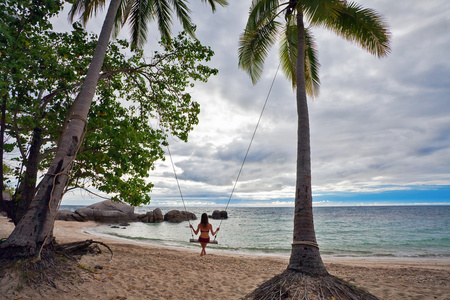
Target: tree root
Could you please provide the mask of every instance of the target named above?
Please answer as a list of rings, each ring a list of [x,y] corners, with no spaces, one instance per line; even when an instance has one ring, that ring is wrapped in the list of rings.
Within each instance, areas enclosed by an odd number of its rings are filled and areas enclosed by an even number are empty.
[[[60,289],[65,286],[63,284],[57,285],[58,282],[70,283],[72,280],[65,281],[63,274],[71,276],[76,273],[76,268],[68,264],[63,262],[54,256],[47,256],[43,260],[36,261],[32,259],[20,260],[0,266],[0,290],[6,294],[9,290],[20,290],[24,286],[45,287],[49,287],[57,289]]]
[[[41,297],[45,298],[45,291],[48,287],[63,291],[76,285],[72,284],[83,279],[83,273],[77,263],[83,255],[90,254],[98,254],[102,253],[99,245],[106,247],[111,254],[110,263],[113,259],[113,250],[107,245],[99,241],[87,240],[78,242],[63,244],[57,244],[54,242],[43,248],[41,259],[37,261],[34,257],[10,259],[0,259],[0,295],[5,294],[10,294],[21,289],[25,286],[32,286],[36,288],[39,293],[44,293]],[[13,252],[16,249],[6,249]],[[69,258],[69,260],[63,258]]]
[[[86,240],[84,241],[61,244],[55,246],[55,252],[73,260],[78,260],[82,256],[88,254],[98,254],[103,253],[98,245],[102,245],[108,249],[111,255],[110,263],[113,259],[113,255],[114,256],[113,252],[109,246],[103,242],[90,240]]]
[[[358,288],[334,276],[330,275],[315,277],[303,273],[287,270],[280,274],[274,277],[260,286],[251,293],[245,296],[244,299],[251,300],[283,300],[287,299],[310,300],[323,300],[327,299],[344,300],[377,300],[379,299],[366,291]]]

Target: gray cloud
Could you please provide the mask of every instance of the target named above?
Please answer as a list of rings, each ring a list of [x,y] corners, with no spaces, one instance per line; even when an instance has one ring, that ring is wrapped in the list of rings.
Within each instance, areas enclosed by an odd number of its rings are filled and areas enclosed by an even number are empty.
[[[320,28],[314,29],[321,66],[321,91],[319,99],[309,101],[311,132],[313,184],[315,193],[349,191],[383,190],[387,187],[397,189],[415,185],[449,185],[450,173],[450,60],[447,52],[450,47],[450,36],[447,32],[450,27],[450,2],[445,0],[411,1],[407,3],[384,0],[363,0],[357,2],[366,7],[374,8],[384,16],[392,31],[392,53],[386,58],[378,59],[366,53],[358,47]],[[191,94],[201,105],[200,124],[193,130],[188,143],[171,141],[171,149],[183,191],[192,198],[201,199],[226,198],[232,187],[278,65],[276,46],[269,56],[263,76],[258,84],[253,85],[245,72],[238,68],[237,52],[239,35],[245,27],[251,0],[231,2],[228,8],[219,7],[215,15],[200,1],[189,2],[194,22],[198,25],[197,36],[202,43],[211,46],[216,53],[209,65],[219,69],[219,74],[206,83],[197,85]],[[296,132],[297,128],[295,96],[290,84],[279,72],[236,191],[238,197],[247,199],[292,198],[294,194],[296,154]],[[155,184],[154,199],[177,197],[178,192],[171,168],[167,159],[150,178]],[[154,26],[145,50],[149,54],[155,49],[158,38]]]

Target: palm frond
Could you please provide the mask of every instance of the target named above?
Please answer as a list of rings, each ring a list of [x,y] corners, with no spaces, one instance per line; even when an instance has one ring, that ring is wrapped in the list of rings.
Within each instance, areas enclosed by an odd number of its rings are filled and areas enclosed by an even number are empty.
[[[250,10],[249,20],[251,19],[255,23],[265,22],[264,21],[264,20],[268,20],[270,18],[275,18],[276,14],[277,11],[280,6],[279,4],[279,0],[259,0],[257,1],[253,1]]]
[[[282,69],[287,79],[291,81],[292,87],[295,88],[296,86],[296,77],[297,71],[296,67],[297,57],[298,31],[295,17],[291,17],[286,20],[286,25],[280,42],[279,53],[280,60]]]
[[[161,34],[162,40],[169,40],[171,33],[170,28],[172,24],[171,13],[172,11],[167,0],[132,0],[133,3],[130,12],[128,21],[131,27],[131,44],[135,47],[141,48],[146,41],[148,29],[147,24],[151,21],[156,19],[158,24],[158,28]]]
[[[285,75],[291,82],[293,88],[296,88],[297,82],[297,59],[298,29],[295,22],[291,21],[291,22],[286,23],[285,33],[282,38],[279,52],[282,69]],[[304,63],[305,77],[305,86],[307,95],[312,98],[318,98],[320,84],[319,73],[320,64],[318,61],[318,49],[310,29],[306,27],[305,32],[305,59]]]
[[[112,34],[113,38],[117,38],[119,34],[121,29],[123,26],[127,21],[132,7],[133,1],[127,0],[123,0],[120,6],[116,15],[116,17]]]
[[[240,36],[238,53],[239,59],[239,67],[246,71],[248,73],[254,85],[258,81],[262,74],[264,62],[278,35],[278,28],[280,27],[280,23],[270,19],[266,23],[258,24],[253,24],[249,22],[243,34]]]
[[[341,0],[302,0],[297,4],[302,6],[302,10],[307,20],[311,24],[318,24],[322,23],[325,19],[330,18],[336,18],[338,15],[340,9],[345,1]]]
[[[227,6],[228,5],[228,1],[226,0],[202,0],[202,2],[209,3],[213,12],[216,10],[216,3],[223,7]]]
[[[136,0],[131,3],[130,7],[128,7],[127,20],[130,26],[131,41],[132,47],[138,47],[143,44],[147,33],[147,26],[146,22],[150,19],[154,19],[154,6],[153,8],[154,1]]]
[[[68,17],[71,22],[73,22],[76,15],[80,15],[80,21],[81,19],[83,25],[85,26],[88,21],[92,16],[97,14],[97,11],[103,9],[105,5],[106,0],[77,0],[75,1],[74,1],[71,8],[69,12],[69,16]]]
[[[278,0],[262,0],[260,1],[254,1],[252,5],[250,15],[245,30],[240,36],[238,53],[239,59],[239,67],[246,71],[252,80],[253,84],[257,82],[262,74],[264,62],[270,49],[278,37],[278,32],[280,28],[281,24],[274,19],[278,16],[277,11],[278,5],[272,6],[274,10],[263,10],[259,5],[262,3],[269,3],[269,2],[278,4]],[[254,13],[253,10],[258,10],[258,13]]]
[[[317,98],[319,95],[320,83],[319,72],[320,64],[318,58],[318,48],[315,42],[314,37],[309,27],[305,29],[305,82],[306,92],[309,97],[313,98]]]
[[[185,0],[171,0],[178,18],[183,27],[184,31],[190,35],[190,36],[195,37],[194,27],[190,17],[189,15],[191,11],[187,6]]]
[[[384,57],[390,53],[390,33],[387,25],[383,17],[374,10],[370,9],[366,9],[355,3],[346,3],[340,11],[337,17],[328,19],[324,26],[334,32],[338,35],[358,45],[370,53],[379,57]]]

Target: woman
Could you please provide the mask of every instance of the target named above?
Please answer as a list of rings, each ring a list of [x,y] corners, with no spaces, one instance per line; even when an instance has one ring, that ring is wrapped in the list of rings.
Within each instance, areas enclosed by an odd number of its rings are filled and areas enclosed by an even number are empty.
[[[213,236],[218,232],[220,228],[218,228],[214,233],[214,231],[211,224],[209,223],[207,214],[203,213],[201,216],[201,221],[198,225],[197,229],[196,231],[192,225],[190,225],[190,227],[194,232],[196,236],[200,230],[200,232],[201,232],[198,240],[200,243],[202,247],[201,256],[206,255],[206,251],[205,250],[206,246],[210,241],[209,230]]]

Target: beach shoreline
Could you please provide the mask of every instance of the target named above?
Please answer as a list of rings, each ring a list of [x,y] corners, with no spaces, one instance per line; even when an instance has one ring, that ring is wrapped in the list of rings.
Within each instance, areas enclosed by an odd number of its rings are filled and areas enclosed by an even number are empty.
[[[31,288],[23,287],[19,292],[3,280],[0,284],[0,294],[7,299],[51,299],[55,297],[59,299],[224,299],[240,299],[262,283],[285,270],[288,262],[288,256],[264,255],[224,251],[207,248],[208,256],[199,257],[200,248],[182,248],[166,246],[160,247],[146,243],[107,236],[93,235],[89,229],[99,225],[94,222],[76,222],[56,221],[54,233],[56,240],[60,243],[65,243],[90,239],[97,240],[109,245],[114,252],[114,260],[110,262],[109,251],[104,250],[101,256],[84,256],[79,264],[93,273],[86,272],[82,279],[70,285],[61,286],[59,290],[55,289],[46,290],[45,295]],[[450,262],[443,259],[389,258],[331,257],[324,255],[323,260],[330,274],[337,276],[367,290],[381,299],[450,300]],[[14,227],[5,217],[0,217],[0,238],[7,237]]]
[[[434,263],[446,263],[448,259],[447,257],[407,257],[385,256],[341,255],[337,255],[321,254],[322,258],[325,262],[336,262],[336,261],[349,263],[354,262],[368,263],[369,264],[376,262],[377,263],[389,264],[398,262],[407,264],[411,263],[428,265]],[[102,224],[90,223],[81,229],[83,234],[90,235],[94,238],[101,238],[107,240],[113,240],[119,243],[129,243],[143,246],[163,248],[184,251],[192,251],[196,252],[200,246],[196,244],[193,244],[197,246],[188,246],[175,243],[166,243],[159,241],[150,241],[132,238],[121,237],[105,233],[101,233],[91,230],[97,226],[106,224]],[[238,250],[219,248],[215,246],[210,246],[209,252],[220,255],[243,256],[247,256],[257,258],[277,258],[285,260],[289,260],[290,252],[273,251],[269,250],[265,251],[259,250]]]

